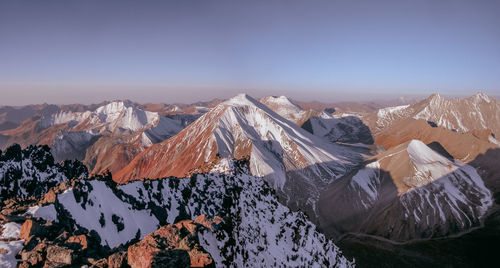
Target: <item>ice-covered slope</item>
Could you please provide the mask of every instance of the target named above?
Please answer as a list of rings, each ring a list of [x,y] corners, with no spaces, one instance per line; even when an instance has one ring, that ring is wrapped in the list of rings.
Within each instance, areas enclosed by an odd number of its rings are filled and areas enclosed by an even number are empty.
[[[19,145],[13,145],[4,152],[0,152],[0,202],[7,199],[16,198],[25,198],[33,196],[39,196],[45,193],[50,188],[55,186],[65,180],[71,178],[86,177],[88,172],[84,165],[76,161],[66,161],[60,164],[55,163],[48,146],[30,146],[23,151]]]
[[[323,138],[331,142],[359,143],[372,144],[373,140],[370,130],[363,122],[361,116],[353,114],[345,114],[335,115],[324,111],[318,116],[314,116],[308,119],[301,127],[315,135]]]
[[[444,236],[459,232],[479,225],[488,208],[492,206],[492,194],[485,186],[483,181],[474,168],[457,160],[450,159],[440,154],[420,141],[412,140],[377,156],[374,162],[370,163],[366,167],[334,184],[322,197],[320,208],[321,215],[326,219],[324,224],[334,226],[339,229],[374,234],[396,240],[404,240]],[[333,207],[327,207],[333,202],[339,206]]]
[[[264,105],[247,95],[241,94],[217,106],[178,134],[167,141],[154,145],[139,155],[127,166],[115,175],[114,180],[122,182],[143,178],[158,178],[168,176],[184,176],[194,169],[201,169],[219,157],[231,157],[239,159],[249,157],[250,161],[250,171],[253,175],[266,178],[273,187],[284,193],[290,205],[313,206],[321,188],[347,172],[360,163],[361,155],[358,148],[333,144],[313,135],[277,114]]]
[[[227,166],[236,167],[237,172],[213,173],[178,179],[174,178],[131,182],[125,185],[116,186],[112,183],[98,180],[81,181],[57,196],[56,208],[58,219],[71,218],[75,228],[80,228],[96,232],[100,236],[102,245],[113,247],[119,244],[127,244],[135,238],[142,238],[162,226],[186,219],[195,219],[202,214],[210,218],[217,216],[223,218],[223,223],[214,233],[206,232],[199,235],[200,244],[214,259],[218,267],[274,267],[278,266],[291,267],[346,267],[353,266],[332,242],[316,231],[315,227],[301,212],[293,212],[279,202],[272,189],[261,179],[248,175],[245,166],[239,162]]]

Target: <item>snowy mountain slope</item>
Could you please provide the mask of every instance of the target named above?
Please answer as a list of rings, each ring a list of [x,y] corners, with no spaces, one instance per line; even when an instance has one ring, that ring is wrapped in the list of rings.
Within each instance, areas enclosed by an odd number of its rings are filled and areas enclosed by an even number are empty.
[[[32,196],[38,196],[46,193],[48,189],[70,178],[85,177],[88,175],[87,169],[81,163],[72,161],[66,161],[61,164],[54,163],[54,160],[47,146],[30,146],[22,151],[20,145],[13,145],[4,152],[0,154],[0,201],[12,198],[24,198]]]
[[[490,129],[495,133],[500,133],[500,103],[495,98],[487,96],[486,94],[480,92],[468,98],[447,100],[438,94],[434,94],[427,98],[417,103],[409,105],[380,109],[377,113],[373,113],[364,118],[366,124],[368,124],[374,133],[381,131],[388,128],[398,121],[410,118],[425,120],[436,126],[441,126],[448,129],[461,132],[466,132],[477,129]]]
[[[306,121],[313,115],[318,113],[311,110],[304,110],[298,105],[294,103],[289,99],[285,96],[269,96],[258,100],[259,101],[278,114],[284,118],[300,126]]]
[[[176,134],[188,124],[196,119],[196,116],[188,115],[179,115],[171,118],[162,116],[155,112],[145,111],[137,108],[138,105],[129,101],[114,101],[92,109],[76,112],[66,109],[43,117],[39,119],[32,118],[30,122],[26,121],[19,128],[3,133],[8,137],[6,143],[10,144],[16,142],[24,146],[32,144],[46,144],[51,146],[52,152],[57,162],[66,159],[77,159],[84,162],[93,173],[100,173],[107,169],[114,172],[122,168],[136,155],[151,145],[162,141]]]
[[[77,112],[60,112],[51,116],[42,118],[39,124],[39,128],[47,128],[54,125],[63,124],[68,124],[71,130],[92,130],[94,134],[106,132],[120,132],[127,131],[131,132],[148,129],[147,135],[157,139],[163,136],[171,136],[179,132],[182,128],[178,122],[165,117],[162,117],[157,113],[141,110],[135,107],[129,102],[119,101],[115,101],[100,107],[93,111]],[[153,141],[149,140],[150,145]]]
[[[479,225],[488,208],[492,206],[492,194],[485,186],[483,181],[474,168],[457,160],[448,159],[418,140],[413,140],[391,149],[377,156],[376,160],[354,174],[345,178],[333,185],[322,197],[320,203],[320,213],[326,220],[322,223],[326,226],[331,224],[342,230],[374,234],[394,240],[403,241],[419,238],[425,238],[445,236],[465,230]],[[327,207],[333,202],[337,203],[339,207],[331,208]]]
[[[409,114],[409,113],[413,110],[409,109],[409,105],[403,105],[401,106],[389,107],[377,110],[377,119],[376,123],[378,128],[382,128],[389,125],[394,121],[398,119],[403,118]]]
[[[313,207],[321,188],[347,172],[360,163],[364,149],[332,144],[315,136],[280,116],[248,95],[241,94],[219,105],[172,138],[164,142],[154,145],[136,157],[130,164],[115,175],[114,180],[122,182],[140,178],[156,178],[168,176],[181,177],[212,162],[218,157],[233,157],[238,159],[249,157],[251,174],[266,178],[274,188],[279,190],[291,204]]]
[[[315,230],[315,226],[300,212],[292,212],[278,201],[273,191],[262,179],[247,175],[242,161],[229,165],[237,168],[235,173],[215,173],[194,175],[190,178],[179,179],[171,178],[131,182],[127,184],[117,186],[110,182],[95,180],[81,181],[63,193],[58,195],[55,204],[58,219],[70,218],[76,228],[96,231],[100,237],[102,245],[112,247],[145,237],[149,233],[166,224],[172,224],[184,219],[194,219],[203,214],[210,218],[221,216],[224,222],[220,228],[211,232],[202,233],[199,237],[201,245],[216,261],[217,266],[228,266],[232,267],[249,266],[273,267],[277,266],[338,267],[348,267],[354,265],[342,256],[340,250],[330,241]]]
[[[360,116],[352,114],[345,114],[335,115],[324,111],[318,116],[310,117],[301,127],[315,135],[323,138],[333,143],[337,142],[354,143],[358,143],[373,144],[373,139],[370,130],[361,120]]]

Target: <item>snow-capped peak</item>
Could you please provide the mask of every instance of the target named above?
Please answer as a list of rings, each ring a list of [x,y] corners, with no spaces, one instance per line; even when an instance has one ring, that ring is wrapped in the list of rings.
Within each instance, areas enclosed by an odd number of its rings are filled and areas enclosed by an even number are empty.
[[[267,105],[280,105],[282,109],[294,109],[298,111],[302,110],[303,109],[291,101],[288,97],[281,95],[283,96],[269,96],[262,99],[262,102]]]
[[[159,114],[154,112],[144,111],[133,106],[131,102],[127,101],[114,101],[98,108],[93,111],[77,112],[61,112],[42,119],[41,126],[45,128],[58,124],[70,123],[74,127],[86,124],[86,129],[93,129],[108,130],[112,131],[117,128],[125,129],[135,131],[139,130],[147,126],[154,126],[158,124],[159,118]]]
[[[247,94],[245,93],[241,93],[230,99],[222,103],[223,105],[236,106],[246,106],[250,105],[250,106],[254,105],[258,105],[258,101],[253,98]]]
[[[433,150],[426,145],[422,142],[418,140],[412,140],[408,145],[407,150],[408,154],[416,169],[423,174],[430,175],[431,179],[437,179],[445,176],[451,172],[455,171],[459,167],[451,161]]]
[[[434,94],[433,94],[428,98],[429,102],[429,105],[432,107],[440,107],[441,105],[445,100],[440,94],[436,93]]]
[[[489,96],[482,92],[478,92],[472,97],[477,101],[484,101],[488,103],[492,102],[491,101],[491,98],[490,100]]]
[[[104,113],[106,114],[119,113],[126,109],[130,107],[132,107],[131,103],[127,101],[128,102],[120,101],[113,101],[103,106],[99,107],[96,109],[96,113]]]
[[[446,164],[452,162],[434,151],[421,141],[415,139],[410,141],[407,148],[409,155],[413,162],[421,164],[425,164],[439,162]]]

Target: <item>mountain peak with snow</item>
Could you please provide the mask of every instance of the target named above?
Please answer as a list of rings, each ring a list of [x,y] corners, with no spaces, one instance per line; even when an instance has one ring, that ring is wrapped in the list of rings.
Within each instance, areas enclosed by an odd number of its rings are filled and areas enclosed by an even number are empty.
[[[477,92],[477,93],[472,96],[472,98],[478,102],[483,101],[487,103],[490,103],[492,101],[490,97],[486,94],[480,91]]]
[[[293,109],[298,111],[302,111],[303,109],[299,106],[291,101],[288,97],[287,97],[283,95],[279,96],[269,96],[262,99],[261,98],[261,102],[269,106],[270,105],[278,105],[283,109]]]
[[[236,106],[240,106],[257,105],[258,101],[249,95],[245,93],[241,93],[233,97],[222,103],[221,104],[225,105]]]
[[[210,163],[216,162],[218,157],[239,159],[248,157],[251,174],[265,178],[272,186],[281,191],[302,206],[311,206],[313,201],[319,194],[319,188],[346,173],[360,162],[362,149],[330,143],[306,131],[278,114],[246,94],[241,94],[219,105],[201,117],[177,135],[161,143],[153,145],[140,154],[123,169],[114,175],[113,179],[120,182],[124,182],[139,178],[148,178],[153,179],[171,176],[187,176],[194,170],[198,170]],[[298,193],[294,189],[293,183],[300,183],[308,188]]]
[[[293,122],[298,125],[302,125],[311,115],[312,112],[304,110],[298,105],[285,96],[269,96],[258,100],[263,104],[281,116]]]

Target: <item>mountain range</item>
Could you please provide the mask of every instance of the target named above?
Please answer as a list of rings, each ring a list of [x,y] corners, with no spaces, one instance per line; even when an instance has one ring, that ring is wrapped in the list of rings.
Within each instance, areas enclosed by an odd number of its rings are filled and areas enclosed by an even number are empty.
[[[436,94],[420,100],[401,99],[383,103],[337,103],[301,102],[282,96],[270,96],[258,99],[242,93],[229,99],[189,104],[139,104],[127,100],[88,105],[36,105],[0,108],[0,144],[5,151],[0,155],[1,247],[7,252],[0,256],[0,265],[16,266],[16,255],[23,266],[84,265],[99,267],[144,267],[159,265],[164,261],[181,266],[202,266],[369,267],[420,267],[430,266],[473,267],[488,265],[496,259],[493,253],[479,260],[473,256],[478,252],[496,252],[500,244],[500,143],[495,135],[500,132],[500,101],[483,93],[452,100]]]

